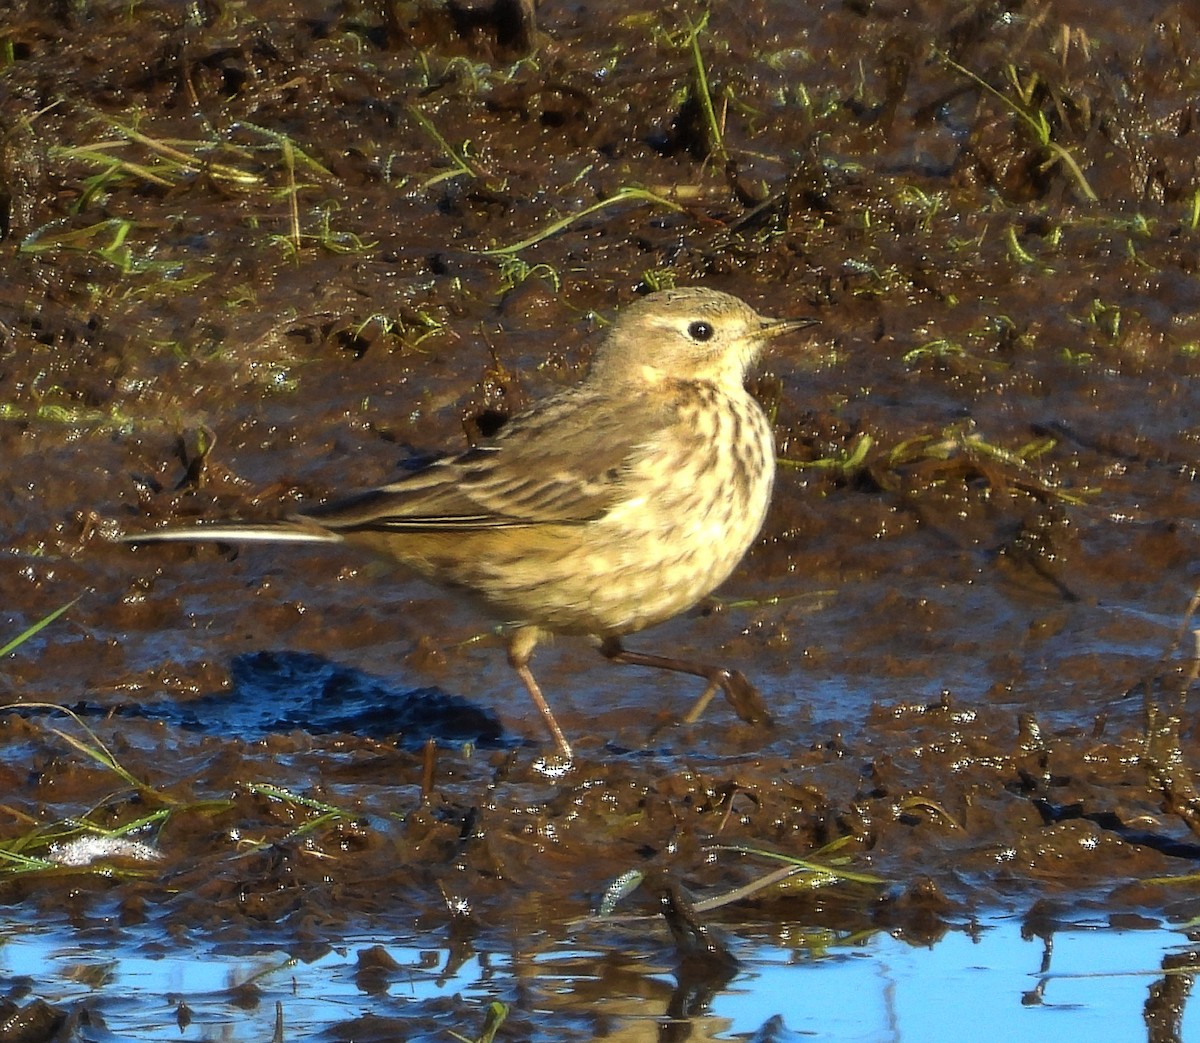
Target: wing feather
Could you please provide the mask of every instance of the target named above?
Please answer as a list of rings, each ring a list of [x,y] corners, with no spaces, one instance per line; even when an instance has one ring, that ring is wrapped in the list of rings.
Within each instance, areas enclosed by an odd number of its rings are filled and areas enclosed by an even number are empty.
[[[395,483],[321,507],[301,516],[334,531],[469,530],[550,523],[581,524],[601,516],[625,498],[624,480],[631,462],[651,451],[676,414],[660,402],[623,403],[618,411],[606,397],[575,388],[511,419],[491,440],[456,456],[440,460]]]

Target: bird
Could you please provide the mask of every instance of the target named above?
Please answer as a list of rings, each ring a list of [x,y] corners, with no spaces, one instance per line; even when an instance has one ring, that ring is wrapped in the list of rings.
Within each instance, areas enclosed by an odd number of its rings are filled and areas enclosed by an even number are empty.
[[[754,686],[737,670],[625,649],[623,638],[689,610],[729,577],[760,533],[770,502],[775,474],[774,436],[768,418],[744,385],[750,368],[769,341],[819,321],[811,318],[773,319],[760,314],[738,297],[704,286],[657,289],[620,310],[596,349],[583,381],[538,401],[469,449],[440,458],[390,484],[324,503],[279,520],[221,522],[122,534],[123,543],[185,542],[343,544],[377,554],[439,584],[464,591],[507,630],[507,660],[528,692],[558,749],[558,763],[569,767],[575,755],[529,666],[538,639],[551,634],[586,636],[609,660],[703,677],[707,685],[684,720],[695,721],[720,688],[742,719],[769,722],[770,714]]]

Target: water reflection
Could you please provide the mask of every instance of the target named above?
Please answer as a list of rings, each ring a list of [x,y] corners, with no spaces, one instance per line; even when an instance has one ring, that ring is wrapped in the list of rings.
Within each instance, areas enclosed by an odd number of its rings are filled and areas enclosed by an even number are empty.
[[[916,946],[884,933],[849,940],[824,933],[821,946],[780,944],[779,938],[810,939],[801,929],[777,929],[771,939],[744,935],[731,944],[739,965],[725,973],[674,961],[660,927],[643,924],[581,926],[570,940],[535,936],[491,946],[479,938],[451,947],[365,934],[305,947],[305,958],[271,947],[179,944],[122,930],[100,940],[62,926],[50,930],[21,922],[6,923],[0,958],[9,1015],[34,1027],[23,1039],[267,1040],[283,1025],[283,1039],[447,1039],[447,1029],[475,1039],[494,1000],[510,1008],[500,1038],[656,1041],[746,1038],[762,1040],[902,1041],[1003,1037],[1009,1043],[1065,1037],[1162,1043],[1198,1037],[1200,1022],[1186,1007],[1200,955],[1182,934],[1157,925],[1131,930],[1075,922],[1032,932],[1016,918],[1002,916],[946,934],[936,944]]]

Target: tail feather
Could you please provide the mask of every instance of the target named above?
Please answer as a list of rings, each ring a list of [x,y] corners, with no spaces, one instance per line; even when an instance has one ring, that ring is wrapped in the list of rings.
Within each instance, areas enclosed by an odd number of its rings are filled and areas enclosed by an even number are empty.
[[[127,533],[117,538],[119,542],[134,544],[156,542],[319,543],[342,542],[342,536],[318,525],[300,520],[282,520],[277,522],[251,523],[220,523],[184,528],[166,528],[138,533]]]

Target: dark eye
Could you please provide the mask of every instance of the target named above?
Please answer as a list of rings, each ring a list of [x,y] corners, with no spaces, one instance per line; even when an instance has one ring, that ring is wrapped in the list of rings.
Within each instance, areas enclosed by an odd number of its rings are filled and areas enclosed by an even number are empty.
[[[703,321],[694,321],[688,327],[688,333],[694,340],[702,342],[710,340],[714,334],[714,328],[710,323]]]

